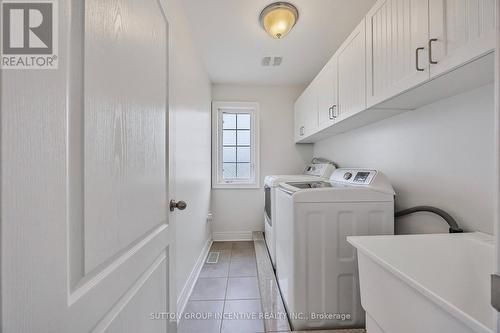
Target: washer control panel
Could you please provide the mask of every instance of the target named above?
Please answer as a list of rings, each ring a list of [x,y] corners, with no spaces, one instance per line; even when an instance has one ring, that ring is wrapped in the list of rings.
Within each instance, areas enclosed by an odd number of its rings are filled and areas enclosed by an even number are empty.
[[[304,175],[309,175],[326,178],[330,177],[330,176],[335,168],[332,164],[326,164],[328,163],[321,164],[317,164],[311,163],[313,164],[308,165],[304,171]]]
[[[377,173],[377,170],[359,169],[336,169],[329,180],[333,182],[346,184],[353,185],[367,185],[371,184]]]

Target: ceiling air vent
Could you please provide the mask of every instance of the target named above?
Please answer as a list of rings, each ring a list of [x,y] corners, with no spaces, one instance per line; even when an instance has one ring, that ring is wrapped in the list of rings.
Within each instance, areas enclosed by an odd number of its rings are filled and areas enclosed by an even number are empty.
[[[267,57],[262,58],[262,63],[261,61],[262,66],[268,67],[271,66],[276,67],[281,65],[283,59],[284,58],[280,56],[270,57],[269,56]]]
[[[262,66],[266,66],[266,67],[270,65],[271,59],[271,57],[264,57],[262,60]]]

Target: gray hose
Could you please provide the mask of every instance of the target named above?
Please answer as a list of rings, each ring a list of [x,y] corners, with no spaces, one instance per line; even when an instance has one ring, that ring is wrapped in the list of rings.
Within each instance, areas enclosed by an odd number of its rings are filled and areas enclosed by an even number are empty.
[[[395,218],[396,218],[411,214],[418,212],[430,212],[440,216],[442,218],[448,223],[449,227],[449,233],[461,233],[464,231],[458,225],[455,219],[449,214],[443,210],[435,207],[427,206],[418,206],[412,208],[406,209],[395,213]]]

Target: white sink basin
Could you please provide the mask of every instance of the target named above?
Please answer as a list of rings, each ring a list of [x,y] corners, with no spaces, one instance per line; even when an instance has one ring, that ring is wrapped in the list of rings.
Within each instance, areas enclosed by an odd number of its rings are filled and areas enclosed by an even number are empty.
[[[347,237],[348,242],[357,248],[360,280],[361,302],[366,312],[367,333],[454,333],[471,332],[490,333],[494,332],[495,311],[490,304],[490,276],[494,270],[494,243],[492,235],[477,233],[419,235]]]

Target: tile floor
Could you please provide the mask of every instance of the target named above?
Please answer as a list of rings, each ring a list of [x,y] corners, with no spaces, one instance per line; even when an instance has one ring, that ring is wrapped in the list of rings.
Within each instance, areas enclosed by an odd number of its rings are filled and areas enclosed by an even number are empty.
[[[209,252],[219,252],[218,262],[213,264],[205,262],[185,309],[177,333],[258,333],[265,332],[264,321],[258,317],[262,312],[262,302],[259,287],[257,264],[254,242],[214,242]],[[363,330],[314,331],[316,333],[338,332],[343,333],[363,333]],[[277,329],[273,331],[286,332],[290,331]]]
[[[264,332],[264,322],[257,316],[262,312],[257,273],[257,266],[253,241],[247,242],[213,242],[210,252],[219,252],[219,258],[218,263],[214,264],[205,263],[188,302],[178,329],[178,333],[210,333],[247,332],[251,333]],[[201,314],[204,318],[196,318]]]

